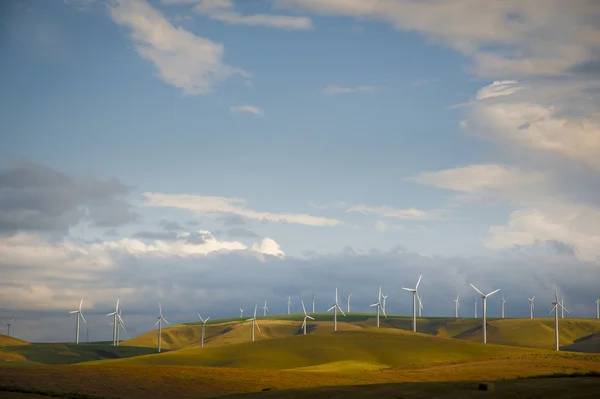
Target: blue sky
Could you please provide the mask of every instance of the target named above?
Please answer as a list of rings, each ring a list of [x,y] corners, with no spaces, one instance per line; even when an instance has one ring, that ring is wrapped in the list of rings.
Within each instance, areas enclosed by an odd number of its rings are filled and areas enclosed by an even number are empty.
[[[189,262],[212,264],[214,258],[239,253],[276,268],[305,261],[324,271],[353,249],[363,255],[355,270],[381,261],[369,258],[375,252],[416,254],[443,269],[455,262],[469,274],[474,262],[512,266],[525,262],[532,281],[551,276],[539,265],[556,262],[593,271],[593,281],[599,282],[600,246],[600,160],[598,37],[589,15],[600,15],[597,4],[583,1],[572,7],[544,2],[545,20],[533,5],[508,2],[496,8],[483,4],[436,2],[418,4],[405,0],[378,3],[369,8],[362,1],[306,0],[232,1],[220,0],[69,0],[61,1],[8,1],[2,14],[0,120],[0,202],[4,206],[0,227],[5,245],[15,251],[0,264],[14,280],[10,282],[19,301],[0,304],[8,312],[57,311],[84,294],[93,296],[94,289],[85,284],[95,264],[104,263],[114,279],[127,269],[126,262],[166,262],[190,279]],[[66,249],[86,256],[70,266],[82,276],[68,292],[25,273],[36,266],[58,279],[55,254]],[[134,298],[139,284],[134,278],[113,294]],[[46,258],[31,260],[18,251],[33,247],[47,248]],[[163,287],[158,282],[143,288],[159,297]],[[420,272],[401,269],[396,272],[412,281]],[[113,299],[96,298],[92,307],[97,310]],[[582,291],[591,278],[569,283]],[[195,244],[181,241],[205,231]],[[149,309],[141,304],[132,311],[141,315]],[[35,304],[42,300],[54,303],[42,309]],[[273,300],[286,295],[274,290]],[[588,311],[582,300],[580,314]]]

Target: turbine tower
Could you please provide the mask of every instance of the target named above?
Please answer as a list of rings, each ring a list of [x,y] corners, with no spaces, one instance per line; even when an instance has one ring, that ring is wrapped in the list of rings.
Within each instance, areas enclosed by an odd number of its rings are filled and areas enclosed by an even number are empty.
[[[455,318],[458,318],[459,316],[459,311],[460,307],[459,302],[459,295],[456,296],[458,297],[454,300],[455,304]]]
[[[503,295],[502,294],[501,305],[501,318],[504,319],[505,317],[505,304],[506,302]]]
[[[387,318],[387,315],[386,315],[382,305],[382,300],[381,285],[380,287],[378,297],[378,302],[374,304],[370,305],[370,307],[376,307],[377,311],[377,327],[381,326],[380,325],[380,312],[381,310],[386,318]]]
[[[170,324],[163,316],[162,312],[162,308],[160,302],[159,303],[159,316],[156,318],[158,319],[155,325],[158,325],[158,353],[162,352],[161,351],[161,343],[162,323],[163,321],[168,324]]]
[[[558,351],[560,350],[559,343],[559,331],[558,310],[558,306],[559,306],[564,309],[569,313],[569,311],[563,307],[562,303],[561,302],[558,297],[556,284],[554,283],[553,282],[553,286],[555,294],[555,302],[552,302],[553,306],[554,305],[550,313],[554,312],[555,336],[555,350]]]
[[[267,313],[269,310],[267,306],[267,300],[265,300],[265,303],[263,307],[262,308],[264,313],[264,317],[266,317]]]
[[[4,321],[4,322],[7,326],[8,331],[7,332],[7,336],[11,337],[10,336],[10,334],[11,326],[15,319],[15,318],[14,316],[10,322],[8,322]]]
[[[248,321],[252,321],[251,336],[251,341],[254,342],[255,340],[254,328],[256,325],[256,327],[260,333],[260,329],[256,318],[257,309],[257,305],[255,305],[255,307],[254,316],[250,319],[245,320]]]
[[[243,318],[243,310],[244,309],[240,308],[240,318]]]
[[[84,323],[88,324],[87,323],[82,313],[82,308],[83,298],[81,298],[80,304],[78,310],[73,311],[69,312],[72,314],[76,314],[77,319],[76,322],[76,344],[79,344],[80,330],[80,318],[83,319]]]
[[[210,317],[208,317],[205,319],[204,320],[198,312],[197,314],[199,318],[202,323],[201,336],[201,347],[205,346],[204,345],[205,331],[205,326]]]
[[[291,296],[288,296],[287,309],[287,314],[290,315],[291,313],[291,307],[292,303],[291,302]]]
[[[347,313],[350,313],[350,305],[352,293],[350,293],[347,297]]]
[[[338,309],[345,317],[346,315],[341,308],[338,303],[338,290],[336,287],[335,302],[332,306],[332,307],[327,310],[328,312],[332,310],[334,311],[334,331],[337,331],[337,313]]]
[[[117,321],[118,313],[119,299],[118,297],[116,304],[115,311],[111,313],[107,314],[107,316],[113,316],[113,323],[111,324],[113,327],[113,346],[116,346],[117,336]]]
[[[474,318],[476,319],[478,318],[477,311],[477,296],[475,297],[474,306]]]
[[[314,294],[312,296],[312,312],[314,315],[315,311],[315,298],[316,298]]]
[[[599,298],[595,301],[596,305],[597,314],[596,317],[598,319],[600,319],[600,298]]]
[[[306,331],[307,319],[315,320],[314,319],[314,318],[308,315],[305,308],[303,301],[301,299],[301,302],[304,314],[304,320],[302,326],[303,330],[303,334],[306,335]]]
[[[472,284],[470,284],[472,288],[478,292],[482,297],[483,301],[483,343],[487,343],[486,328],[487,300],[488,297],[501,290],[499,289],[498,289],[487,294],[484,294]]]
[[[415,288],[414,289],[408,288],[403,287],[402,289],[413,293],[413,332],[416,332],[417,330],[416,311],[417,313],[416,304],[416,299],[418,296],[418,287],[420,283],[422,276],[421,274],[420,276],[417,283]]]
[[[533,314],[534,306],[534,302],[535,296],[531,297],[533,298],[528,298],[528,299],[530,303],[530,319],[532,319],[534,318]]]

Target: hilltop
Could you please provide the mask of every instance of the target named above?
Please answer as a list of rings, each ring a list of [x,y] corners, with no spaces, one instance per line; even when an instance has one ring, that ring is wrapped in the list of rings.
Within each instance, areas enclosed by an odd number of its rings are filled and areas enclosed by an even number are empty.
[[[0,334],[0,347],[5,346],[11,346],[26,345],[30,345],[30,343],[26,341]]]

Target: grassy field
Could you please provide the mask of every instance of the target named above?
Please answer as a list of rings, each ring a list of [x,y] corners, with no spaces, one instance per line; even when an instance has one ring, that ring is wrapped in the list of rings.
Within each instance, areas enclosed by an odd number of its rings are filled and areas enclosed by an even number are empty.
[[[0,347],[7,346],[9,346],[30,345],[30,343],[16,338],[0,334]]]
[[[144,348],[120,346],[115,347],[110,344],[65,344],[61,343],[51,344],[39,344],[35,344],[14,346],[5,346],[0,349],[0,365],[5,364],[9,364],[13,365],[28,362],[44,364],[72,364],[97,360],[108,359],[123,358],[149,354],[155,351],[151,348]]]

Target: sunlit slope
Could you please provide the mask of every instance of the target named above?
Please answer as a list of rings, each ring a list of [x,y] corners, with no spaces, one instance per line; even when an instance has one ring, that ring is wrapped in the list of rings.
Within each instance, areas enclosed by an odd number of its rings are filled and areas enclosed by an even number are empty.
[[[26,345],[30,345],[30,343],[16,338],[0,334],[0,347],[3,346],[9,346]]]
[[[228,345],[251,341],[251,323],[244,320],[232,321],[207,323],[205,331],[205,345]],[[174,350],[200,345],[201,336],[201,323],[187,323],[168,327],[162,330],[161,347]],[[291,315],[291,319],[297,318],[301,320],[283,320],[278,317],[258,319],[259,331],[255,329],[255,341],[293,336],[301,333],[302,317]],[[154,330],[131,339],[122,342],[122,346],[151,347],[157,347],[158,332]],[[307,327],[307,334],[318,334],[327,333],[333,330],[333,320],[313,322],[309,320]],[[361,330],[363,326],[338,321],[338,330]]]
[[[539,352],[533,349],[483,344],[407,332],[402,330],[381,328],[355,331],[340,331],[333,333],[318,335],[296,336],[231,345],[198,347],[161,354],[142,356],[136,358],[104,361],[97,364],[134,365],[170,365],[278,369],[315,368],[318,372],[318,366],[327,371],[336,371],[376,369],[414,365],[427,365],[441,363],[486,360],[493,358],[512,358]]]
[[[489,321],[487,329],[487,342],[497,344],[537,348],[552,349],[554,346],[554,319],[501,319]],[[589,336],[600,331],[600,321],[591,319],[561,319],[559,322],[559,335],[561,347],[572,344],[575,340]],[[482,327],[480,319],[478,325],[466,331],[455,336],[455,338],[474,341],[481,341],[482,337]]]

